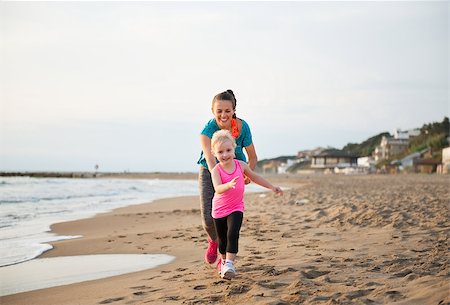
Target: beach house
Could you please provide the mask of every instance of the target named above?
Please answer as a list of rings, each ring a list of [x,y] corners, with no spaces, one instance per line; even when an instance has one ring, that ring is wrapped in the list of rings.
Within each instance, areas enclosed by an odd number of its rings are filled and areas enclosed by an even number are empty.
[[[420,135],[420,129],[418,128],[415,129],[407,130],[396,129],[394,132],[394,139],[404,139],[408,140],[412,137]]]
[[[376,147],[373,156],[376,162],[378,162],[389,159],[404,152],[408,147],[409,142],[410,138],[420,135],[420,129],[414,129],[402,131],[401,129],[396,129],[393,134],[393,137],[389,137],[383,136],[379,146]]]
[[[263,164],[262,167],[262,173],[265,174],[276,174],[278,173],[278,169],[282,162],[278,160],[272,160],[268,162]]]
[[[376,147],[373,155],[376,162],[380,162],[380,161],[389,159],[393,156],[403,153],[408,147],[409,139],[398,138],[390,137],[383,136],[379,146]]]
[[[442,150],[442,164],[439,166],[438,167],[437,172],[443,174],[449,174],[450,172],[450,147],[447,147]]]
[[[341,150],[333,149],[327,149],[313,156],[312,159],[311,168],[318,169],[333,169],[336,167],[357,167],[358,156],[349,153]]]
[[[422,150],[408,155],[400,160],[394,160],[391,162],[391,166],[396,166],[398,170],[404,170],[413,172],[418,173],[427,173],[442,172],[442,164],[440,160],[433,159],[433,152],[431,148],[426,148]],[[444,159],[444,153],[443,155],[443,161]]]

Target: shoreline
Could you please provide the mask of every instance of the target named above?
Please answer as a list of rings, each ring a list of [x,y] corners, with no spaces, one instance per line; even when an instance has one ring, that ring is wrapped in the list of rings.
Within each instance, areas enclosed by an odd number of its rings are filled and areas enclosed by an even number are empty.
[[[23,171],[4,171],[0,173],[0,177],[24,177],[47,178],[85,178],[89,179],[94,178],[112,178],[135,179],[179,179],[184,180],[197,179],[199,173],[191,172],[103,172],[81,171],[29,171],[31,172]]]
[[[246,194],[246,207],[237,262],[238,277],[231,281],[221,280],[212,267],[202,262],[207,237],[201,226],[198,196],[161,199],[150,203],[125,207],[90,218],[51,225],[52,231],[60,235],[83,235],[83,238],[52,243],[54,248],[39,257],[50,257],[91,254],[167,254],[177,257],[172,263],[147,270],[108,278],[12,295],[0,298],[2,304],[59,304],[179,304],[205,304],[209,303],[234,304],[268,304],[275,301],[281,304],[350,304],[358,303],[435,304],[449,302],[448,235],[450,228],[447,205],[449,197],[448,178],[441,176],[408,176],[399,178],[394,176],[288,178],[280,185],[291,187],[283,197],[254,193]]]
[[[12,265],[35,258],[51,248],[50,243],[64,239],[71,239],[80,235],[71,236],[51,234],[50,229],[51,224],[93,217],[97,214],[111,211],[117,208],[138,204],[147,203],[160,198],[169,198],[174,196],[193,195],[198,193],[197,181],[185,179],[180,180],[170,179],[116,179],[112,178],[94,179],[22,178],[24,177],[10,178],[2,178],[2,191],[1,202],[4,203],[1,215],[2,219],[1,225],[3,226],[1,236],[2,241],[0,266]]]

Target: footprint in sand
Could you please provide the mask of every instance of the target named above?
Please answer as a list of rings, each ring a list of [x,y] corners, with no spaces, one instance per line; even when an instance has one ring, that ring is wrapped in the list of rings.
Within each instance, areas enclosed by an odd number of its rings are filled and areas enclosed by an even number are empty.
[[[285,232],[286,233],[284,233],[280,236],[283,238],[292,238],[292,234],[290,233]]]
[[[387,291],[386,294],[390,300],[395,301],[397,301],[404,298],[404,297],[399,291],[391,290],[392,291]]]
[[[331,272],[329,271],[311,270],[307,271],[301,271],[302,274],[305,278],[310,279],[315,279],[319,277],[323,276]]]
[[[267,241],[271,241],[274,239],[270,238],[256,238],[256,241],[262,241],[260,242]]]
[[[265,281],[261,281],[257,283],[259,286],[270,289],[276,289],[280,287],[286,286],[289,284],[278,282],[274,282],[266,280]]]
[[[330,304],[341,304],[337,302],[339,301],[335,301],[343,294],[339,293],[336,293],[330,296],[315,296],[312,300],[312,302],[330,301],[327,303],[326,303],[327,305]]]
[[[264,270],[263,275],[276,276],[278,276],[285,273],[289,272],[293,272],[297,271],[296,269],[289,267],[285,269],[279,270],[275,269],[273,266],[269,266],[263,269]]]
[[[174,296],[165,296],[159,299],[162,300],[164,301],[162,302],[173,301],[177,301],[181,298],[177,295],[172,295]]]
[[[406,269],[397,273],[393,274],[394,277],[404,277],[414,272],[410,269]]]
[[[376,289],[364,289],[366,290],[361,290],[350,292],[346,294],[346,298],[350,299],[351,300],[358,298],[360,298],[367,295]]]
[[[370,282],[369,282],[364,285],[368,287],[373,286],[384,286],[384,284],[376,282],[372,282],[374,281]]]
[[[229,292],[228,290],[227,296],[231,296],[233,295],[245,293],[249,291],[251,289],[250,286],[246,285],[239,284],[237,285],[233,285],[228,287]]]
[[[115,302],[121,301],[125,299],[124,297],[120,297],[116,298],[111,298],[104,300],[98,303],[101,304],[109,304]]]
[[[209,295],[209,296],[199,299],[200,298],[196,297],[192,299],[186,300],[189,301],[193,301],[191,302],[186,302],[189,304],[208,304],[215,303],[213,304],[219,303],[225,298],[221,295]]]

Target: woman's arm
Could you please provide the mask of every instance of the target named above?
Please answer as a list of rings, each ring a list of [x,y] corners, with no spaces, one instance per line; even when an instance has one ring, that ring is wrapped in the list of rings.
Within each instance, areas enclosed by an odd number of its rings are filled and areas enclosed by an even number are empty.
[[[245,175],[249,178],[255,183],[259,185],[269,189],[278,194],[283,194],[283,192],[280,187],[272,185],[269,181],[264,178],[253,171],[251,169],[245,162],[240,162],[242,167]]]
[[[250,145],[245,147],[246,152],[248,157],[248,164],[251,170],[253,170],[256,168],[257,162],[257,156],[255,148],[253,143]]]
[[[254,146],[253,142],[251,145],[245,147],[248,159],[248,164],[251,170],[253,170],[256,168],[257,162],[257,158],[256,151],[254,147]],[[245,184],[249,184],[251,181],[251,179],[246,176],[245,177],[245,181],[244,179]]]
[[[211,139],[207,136],[202,134],[201,136],[200,134],[200,140],[204,156],[210,172],[214,168],[216,164],[216,160],[211,151]]]
[[[214,188],[216,193],[221,194],[229,190],[230,189],[235,187],[237,180],[240,177],[238,176],[234,178],[230,181],[226,183],[222,184],[220,174],[216,167],[214,167],[211,172],[211,176]]]

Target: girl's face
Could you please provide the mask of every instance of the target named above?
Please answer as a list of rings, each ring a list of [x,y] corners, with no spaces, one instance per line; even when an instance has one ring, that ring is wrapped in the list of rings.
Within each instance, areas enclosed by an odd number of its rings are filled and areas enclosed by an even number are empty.
[[[235,112],[233,108],[233,105],[231,101],[223,100],[217,100],[213,105],[212,111],[214,115],[214,117],[220,129],[229,129],[231,126],[231,121]]]
[[[228,140],[221,143],[216,144],[213,149],[213,154],[218,160],[221,164],[226,164],[232,161],[235,157],[235,150],[231,141]]]

